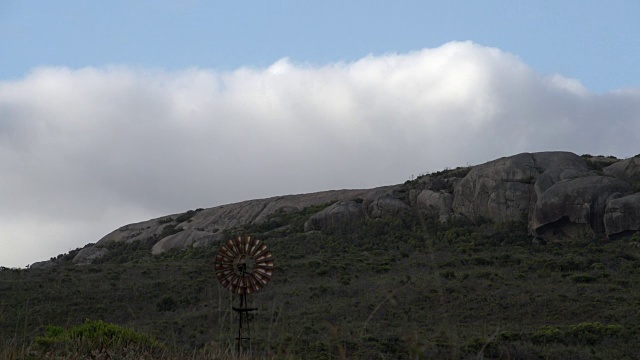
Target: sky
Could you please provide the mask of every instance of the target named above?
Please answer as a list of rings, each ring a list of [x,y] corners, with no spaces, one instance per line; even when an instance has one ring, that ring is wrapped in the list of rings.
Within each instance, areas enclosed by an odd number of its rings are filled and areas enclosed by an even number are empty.
[[[629,157],[640,153],[640,36],[640,3],[635,1],[322,1],[112,1],[108,2],[0,0],[0,266],[22,267],[92,243],[120,226],[169,214],[256,198],[346,188],[366,188],[401,183],[415,176],[449,167],[472,165],[521,152],[558,150]]]

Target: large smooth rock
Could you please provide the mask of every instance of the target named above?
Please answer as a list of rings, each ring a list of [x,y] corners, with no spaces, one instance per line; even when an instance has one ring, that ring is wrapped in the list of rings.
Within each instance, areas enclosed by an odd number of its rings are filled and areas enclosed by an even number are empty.
[[[305,232],[317,230],[327,233],[332,233],[352,230],[360,225],[363,221],[365,216],[362,204],[352,201],[340,201],[330,206],[311,216],[304,226]]]
[[[176,214],[124,226],[108,234],[98,241],[97,245],[102,245],[112,242],[125,242],[129,243],[153,238],[158,240],[152,251],[157,254],[175,247],[203,244],[207,244],[219,237],[223,230],[230,229],[238,226],[261,223],[267,220],[270,216],[300,210],[310,206],[343,200],[362,198],[372,190],[366,189],[364,190],[338,190],[296,195],[279,196],[266,199],[252,200],[205,209],[190,212],[191,216],[184,216],[188,213]],[[166,236],[165,228],[170,227],[185,229],[182,232]]]
[[[589,229],[595,233],[605,233],[605,228],[603,220],[608,201],[618,195],[631,192],[631,187],[628,183],[614,178],[599,176],[587,176],[558,182],[547,189],[537,201],[534,209],[530,226],[534,233],[540,236],[547,237],[556,234],[563,234],[571,236],[574,230],[579,229],[573,225],[579,224],[584,225],[580,229]]]
[[[77,265],[86,265],[91,264],[95,260],[105,256],[109,253],[109,249],[93,246],[89,246],[91,247],[86,247],[80,250],[73,259],[72,262]]]
[[[580,167],[553,167],[547,169],[541,174],[538,177],[534,185],[536,197],[538,197],[554,184],[561,181],[596,175],[594,172]]]
[[[453,195],[444,191],[440,191],[436,192],[431,190],[424,190],[417,196],[416,205],[417,209],[419,210],[428,217],[437,219],[441,221],[446,221],[450,219],[453,213],[452,207],[453,201]]]
[[[56,264],[55,262],[50,260],[48,260],[44,261],[36,262],[30,265],[29,268],[34,269],[48,269],[56,266]]]
[[[636,183],[640,182],[640,156],[619,161],[603,169],[604,174],[632,183]]]
[[[624,234],[633,231],[640,231],[640,193],[636,193],[631,195],[612,199],[609,201],[605,210],[604,219],[604,223],[607,235],[612,236]]]
[[[183,248],[191,246],[202,246],[209,245],[222,240],[225,240],[223,232],[212,234],[208,232],[189,229],[166,237],[157,242],[152,248],[151,252],[155,255],[160,254],[173,248]]]
[[[397,185],[393,186],[381,187],[372,189],[363,196],[363,208],[367,216],[373,218],[390,217],[395,216],[411,209],[411,207],[405,202],[402,199],[410,196],[402,185]]]
[[[499,159],[474,167],[463,180],[457,183],[454,192],[453,211],[470,219],[488,218],[497,222],[501,222],[521,219],[524,213],[528,213],[537,197],[534,191],[534,186],[540,174],[544,173],[547,169],[557,169],[581,171],[587,171],[585,160],[575,154],[566,152],[542,152],[540,153],[524,153]],[[550,185],[556,180],[557,176],[550,176],[545,179]]]
[[[376,199],[370,203],[367,209],[367,214],[373,218],[392,217],[397,216],[407,211],[411,211],[411,207],[403,201],[395,197],[391,196],[384,196]]]

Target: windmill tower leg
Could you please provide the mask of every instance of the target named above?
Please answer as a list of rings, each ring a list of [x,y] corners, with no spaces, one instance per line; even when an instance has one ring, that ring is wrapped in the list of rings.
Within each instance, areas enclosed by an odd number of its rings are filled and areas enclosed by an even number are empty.
[[[239,307],[233,307],[233,310],[238,313],[238,334],[236,339],[237,341],[237,351],[238,355],[241,354],[242,349],[246,348],[250,350],[251,345],[250,326],[250,322],[249,313],[257,308],[249,308],[247,301],[247,294],[240,294],[240,302]],[[243,342],[247,344],[247,346],[243,346]]]

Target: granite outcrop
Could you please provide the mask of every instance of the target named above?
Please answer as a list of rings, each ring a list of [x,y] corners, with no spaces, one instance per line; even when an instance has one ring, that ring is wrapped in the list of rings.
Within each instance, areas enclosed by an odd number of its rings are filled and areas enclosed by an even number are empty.
[[[73,261],[77,264],[86,264],[109,253],[106,249],[110,243],[145,241],[153,241],[152,254],[160,254],[174,248],[211,245],[226,239],[229,233],[241,226],[262,224],[277,216],[301,212],[315,206],[320,210],[309,215],[303,228],[305,232],[318,231],[335,234],[360,226],[371,220],[412,214],[425,218],[444,222],[459,218],[473,222],[489,220],[495,222],[526,221],[531,237],[550,241],[590,235],[618,238],[640,230],[640,157],[619,160],[612,157],[597,157],[558,151],[551,152],[523,153],[494,160],[480,165],[450,169],[424,175],[401,184],[370,189],[327,191],[309,194],[291,195],[246,201],[204,209],[198,209],[124,226],[106,235],[95,244],[87,247],[78,253]]]

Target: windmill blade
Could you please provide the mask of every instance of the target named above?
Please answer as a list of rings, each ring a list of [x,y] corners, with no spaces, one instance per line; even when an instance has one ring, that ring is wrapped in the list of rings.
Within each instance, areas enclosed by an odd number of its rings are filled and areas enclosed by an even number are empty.
[[[271,279],[273,274],[274,264],[273,257],[266,244],[259,239],[248,236],[239,236],[224,242],[220,247],[214,259],[214,267],[216,277],[221,285],[231,292],[239,294],[250,294],[261,290]]]

